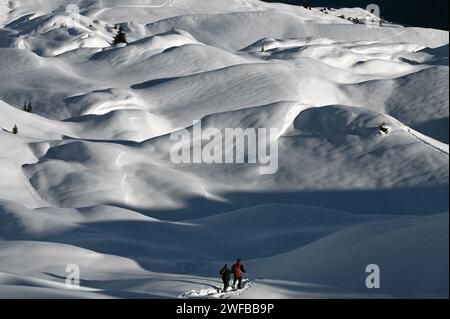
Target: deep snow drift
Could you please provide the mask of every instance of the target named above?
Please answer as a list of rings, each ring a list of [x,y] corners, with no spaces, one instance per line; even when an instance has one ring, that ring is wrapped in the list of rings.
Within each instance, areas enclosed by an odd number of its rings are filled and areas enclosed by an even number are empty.
[[[449,249],[448,202],[449,168],[448,125],[449,121],[448,32],[375,23],[357,24],[319,10],[248,0],[109,1],[105,0],[11,0],[0,5],[0,297],[263,298],[423,297],[448,297]],[[276,128],[279,133],[268,145],[278,144],[278,171],[272,175],[261,175],[258,166],[250,164],[176,164],[171,161],[171,133],[185,128],[192,132],[196,120],[206,129],[249,128]],[[244,291],[217,294],[219,268],[240,256],[249,271]],[[365,285],[365,266],[375,263],[381,267],[381,289],[368,290]],[[80,266],[81,288],[69,290],[65,284],[69,264]],[[110,46],[116,23],[127,31],[128,45]],[[79,4],[79,18],[66,11],[68,4]],[[359,9],[345,9],[345,14],[369,15]],[[32,102],[33,113],[23,112],[23,103]],[[378,129],[381,122],[389,127],[387,135]],[[253,151],[249,146],[243,151],[250,157]],[[19,134],[10,133],[16,124]]]

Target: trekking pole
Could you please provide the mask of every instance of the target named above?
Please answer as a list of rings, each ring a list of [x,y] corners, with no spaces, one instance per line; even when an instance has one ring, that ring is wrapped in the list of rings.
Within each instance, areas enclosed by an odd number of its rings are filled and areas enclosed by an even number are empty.
[[[252,282],[251,278],[247,272],[245,273],[244,274],[245,279],[246,277],[246,282],[248,282],[248,284],[251,284]]]

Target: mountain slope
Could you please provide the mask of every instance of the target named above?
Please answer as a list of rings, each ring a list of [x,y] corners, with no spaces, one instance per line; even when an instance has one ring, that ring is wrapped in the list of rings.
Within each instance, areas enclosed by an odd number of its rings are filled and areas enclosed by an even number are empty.
[[[99,298],[255,298],[309,298],[426,297],[448,298],[448,193],[449,189],[448,102],[448,31],[390,25],[359,25],[315,9],[249,0],[174,1],[12,0],[0,6],[0,272],[0,297]],[[217,294],[217,270],[240,256],[249,271],[245,291],[226,295]],[[365,285],[365,266],[374,263],[381,267],[381,290],[368,290]],[[66,287],[66,266],[76,264],[80,267],[81,285],[77,290]],[[242,129],[250,136],[240,149],[226,136],[229,129]],[[110,46],[117,23],[126,31],[129,43]],[[189,153],[189,162],[177,163],[173,158],[176,141]],[[198,144],[203,161],[193,164]],[[193,136],[199,126],[210,135]],[[353,14],[369,14],[360,9],[344,9]],[[32,103],[32,113],[21,110],[25,103]],[[215,162],[205,160],[213,149]],[[181,135],[193,138],[188,140],[175,140]]]

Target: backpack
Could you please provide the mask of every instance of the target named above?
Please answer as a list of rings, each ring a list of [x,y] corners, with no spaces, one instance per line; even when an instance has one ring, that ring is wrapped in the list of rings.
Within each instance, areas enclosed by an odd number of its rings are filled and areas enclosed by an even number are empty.
[[[233,265],[232,270],[235,276],[235,277],[240,278],[241,276],[241,264],[239,263],[237,263]]]

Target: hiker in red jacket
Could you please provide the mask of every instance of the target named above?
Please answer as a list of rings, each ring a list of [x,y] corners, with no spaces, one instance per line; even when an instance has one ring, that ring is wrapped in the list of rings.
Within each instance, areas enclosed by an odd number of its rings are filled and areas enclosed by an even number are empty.
[[[241,289],[242,276],[243,275],[241,274],[246,272],[244,267],[241,263],[241,259],[237,259],[236,263],[232,266],[232,270],[234,277],[233,286],[236,287],[236,282],[238,282],[238,289]]]

